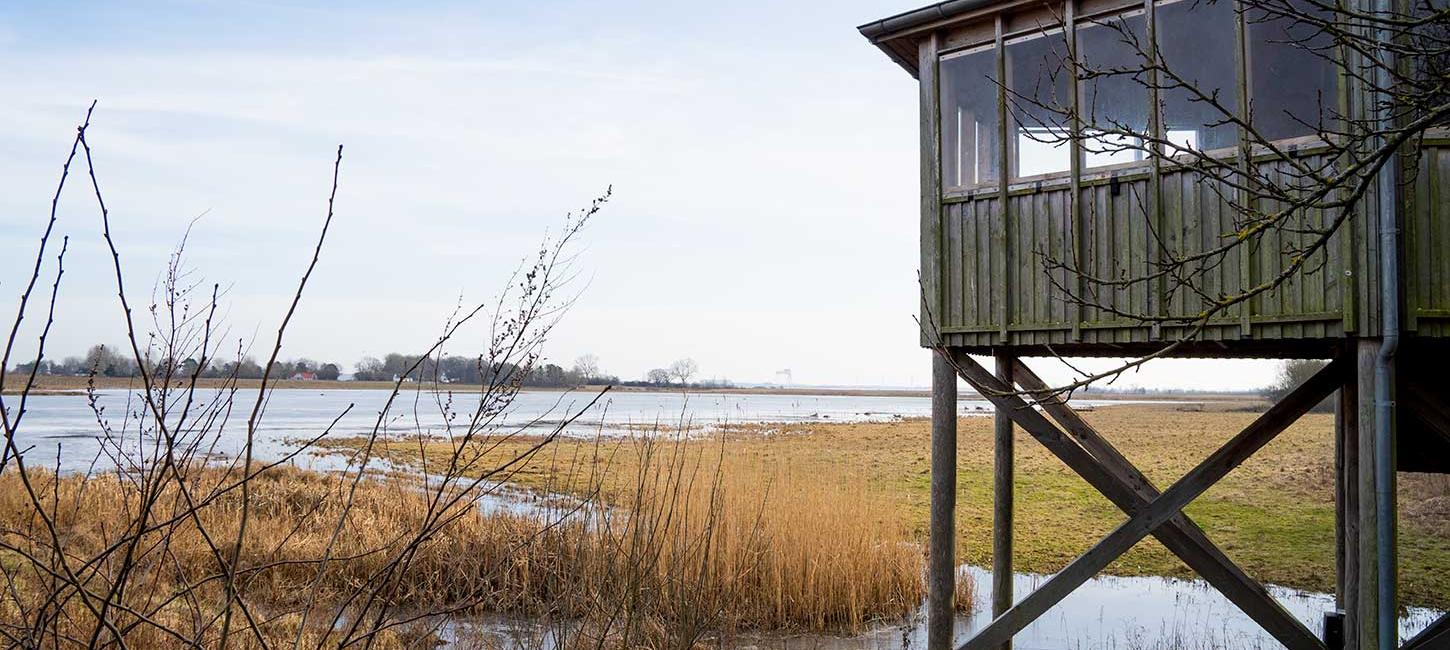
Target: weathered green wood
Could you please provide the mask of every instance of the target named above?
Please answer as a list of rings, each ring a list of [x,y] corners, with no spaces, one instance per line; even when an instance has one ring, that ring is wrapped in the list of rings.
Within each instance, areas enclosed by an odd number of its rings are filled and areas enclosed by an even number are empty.
[[[1048,278],[1039,253],[1078,264],[1089,273],[1109,279],[1149,273],[1159,245],[1165,254],[1184,254],[1221,244],[1233,217],[1217,183],[1165,168],[1156,183],[1150,168],[1122,170],[1116,179],[1072,173],[1057,181],[1009,186],[1010,165],[994,192],[955,193],[930,221],[932,192],[923,197],[923,270],[927,297],[937,296],[940,304],[927,304],[945,331],[964,332],[995,326],[997,339],[960,338],[974,346],[995,344],[1038,345],[1081,342],[1088,345],[1141,343],[1150,339],[1148,328],[1110,313],[1110,309],[1189,316],[1200,312],[1207,303],[1183,291],[1169,297],[1144,286],[1081,293],[1108,306],[1108,311],[1071,304],[1058,286],[1077,287],[1081,278],[1061,269]],[[1203,332],[1202,339],[1331,339],[1370,332],[1377,310],[1375,218],[1363,209],[1338,232],[1328,248],[1314,253],[1307,273],[1252,301],[1252,308],[1236,308],[1224,316],[1239,319],[1238,333],[1213,324]],[[1450,336],[1450,212],[1441,189],[1450,179],[1450,160],[1441,140],[1429,139],[1417,168],[1411,164],[1404,211],[1407,321],[1420,336]],[[1270,234],[1247,251],[1231,253],[1200,279],[1209,295],[1240,291],[1289,261],[1286,248],[1303,245],[1310,235],[1288,230]],[[1264,177],[1286,182],[1288,165],[1282,161],[1262,160],[1255,163]],[[1318,210],[1298,215],[1291,226],[1321,226],[1331,215]],[[1325,164],[1322,155],[1311,150],[1300,154],[1305,165]],[[1284,206],[1262,199],[1258,207],[1269,212]],[[1171,325],[1165,338],[1183,334],[1185,328]],[[934,118],[935,102],[925,102],[926,118]],[[922,161],[939,163],[938,153],[928,153]],[[928,65],[925,78],[930,82],[936,70]],[[929,164],[926,175],[940,172]]]
[[[1358,405],[1357,411],[1359,436],[1357,454],[1359,460],[1354,487],[1359,496],[1358,530],[1362,532],[1358,549],[1358,591],[1357,630],[1359,650],[1394,650],[1380,648],[1376,632],[1376,622],[1378,618],[1378,539],[1374,533],[1377,529],[1377,515],[1375,487],[1375,441],[1374,430],[1375,361],[1381,343],[1379,339],[1358,339],[1356,373]]]
[[[1235,23],[1235,41],[1234,52],[1238,86],[1237,117],[1245,120],[1249,114],[1248,91],[1251,71],[1249,63],[1249,52],[1246,41],[1246,17],[1243,0],[1235,0],[1235,13],[1238,18]],[[1239,151],[1237,163],[1241,180],[1248,177],[1251,160],[1249,139],[1245,129],[1239,128]],[[1244,254],[1240,256],[1240,291],[1245,290],[1255,285],[1255,278],[1252,255]],[[1251,300],[1243,304],[1240,314],[1241,333],[1245,338],[1253,335],[1251,321],[1255,301]],[[1239,205],[1247,205],[1251,203],[1247,189],[1240,188],[1237,197]],[[1250,242],[1251,247],[1259,242]]]
[[[955,324],[965,322],[963,305],[965,273],[963,265],[962,220],[960,210],[955,206],[941,208],[944,220],[944,234],[946,257],[941,263],[946,275],[941,279],[945,295],[945,324]]]
[[[977,210],[977,245],[982,251],[982,255],[977,262],[977,273],[983,274],[976,281],[982,289],[982,297],[977,315],[977,325],[996,325],[996,310],[993,298],[998,290],[992,276],[998,267],[993,258],[1003,253],[992,246],[992,235],[996,230],[996,226],[992,223],[999,215],[998,203],[991,199],[986,199],[981,202],[982,209]]]
[[[1435,164],[1433,169],[1427,170],[1425,183],[1428,187],[1427,218],[1431,223],[1423,245],[1434,254],[1418,273],[1427,278],[1432,287],[1429,299],[1420,307],[1424,310],[1450,311],[1450,249],[1450,213],[1450,199],[1446,195],[1446,187],[1450,185],[1450,149],[1436,147],[1426,157],[1433,157]],[[1439,331],[1423,333],[1443,336],[1450,334],[1445,328],[1447,320],[1441,315]]]
[[[1341,258],[1341,276],[1345,282],[1341,291],[1342,301],[1342,327],[1346,334],[1358,333],[1359,318],[1357,310],[1359,288],[1361,284],[1356,263],[1355,223],[1352,222],[1341,227],[1337,235],[1340,239],[1339,251]],[[1340,66],[1338,73],[1339,81],[1336,95],[1338,114],[1346,119],[1340,119],[1338,126],[1339,130],[1348,130],[1347,117],[1352,116],[1353,104],[1351,95],[1355,77],[1351,66]],[[1351,62],[1352,51],[1345,42],[1339,42],[1336,50],[1341,61]],[[1341,199],[1347,195],[1348,189],[1342,189],[1335,195]],[[1336,171],[1344,163],[1341,162],[1335,166]]]
[[[1111,211],[1107,209],[1107,197],[1101,186],[1095,186],[1087,190],[1092,199],[1089,203],[1093,208],[1091,220],[1092,235],[1091,239],[1095,245],[1096,254],[1091,268],[1095,276],[1100,278],[1112,276],[1113,270],[1112,266],[1113,254],[1112,248],[1114,228]],[[1104,290],[1100,285],[1092,289],[1091,299],[1097,305],[1110,305],[1117,295],[1113,289]],[[1104,322],[1114,320],[1102,306],[1095,306],[1090,312],[1092,322]],[[1093,342],[1101,341],[1101,333],[1094,333]]]
[[[1068,197],[1069,219],[1068,231],[1070,258],[1075,269],[1082,268],[1083,260],[1082,170],[1084,158],[1081,136],[1083,129],[1081,110],[1083,103],[1083,91],[1079,75],[1075,73],[1071,78],[1071,130],[1070,193]],[[1064,19],[1069,56],[1074,60],[1078,60],[1076,2],[1069,0],[1065,5]],[[1072,330],[1071,339],[1080,342],[1083,311],[1080,300],[1068,300],[1064,305],[1063,317],[1070,322]],[[1065,280],[1071,292],[1080,296],[1084,288],[1081,273],[1074,272]]]
[[[1033,197],[1034,210],[1029,219],[1032,224],[1032,231],[1029,239],[1035,252],[1026,262],[1028,273],[1032,276],[1033,308],[1032,323],[1051,324],[1055,322],[1051,314],[1051,300],[1053,296],[1050,279],[1044,271],[1043,255],[1053,255],[1052,236],[1052,227],[1055,220],[1054,197],[1060,193],[1055,192],[1050,194],[1038,194]]]
[[[1154,139],[1161,141],[1165,136],[1165,127],[1161,110],[1161,86],[1158,73],[1158,66],[1161,62],[1158,47],[1156,8],[1157,3],[1153,0],[1144,0],[1148,35],[1148,56],[1154,64],[1148,72],[1150,111],[1150,131]],[[1151,149],[1156,155],[1150,155],[1150,183],[1153,200],[1150,205],[1150,220],[1161,230],[1162,225],[1159,221],[1163,211],[1163,192],[1162,145],[1154,144]],[[1166,289],[1166,284],[1160,279],[1151,289],[1161,299],[1162,294]],[[1158,251],[1156,247],[1150,247],[1150,260],[1158,261]],[[1154,340],[1161,336],[1160,326],[1155,323],[1152,331]],[[1159,315],[1163,312],[1161,306],[1155,304],[1151,310],[1154,315]]]
[[[1064,196],[1060,190],[1049,194],[1040,195],[1039,205],[1041,212],[1035,218],[1036,229],[1034,239],[1045,255],[1053,259],[1061,259],[1061,252],[1055,244],[1062,214],[1060,199]],[[1037,291],[1039,298],[1035,322],[1052,325],[1062,322],[1055,315],[1054,303],[1057,298],[1057,292],[1043,262],[1043,257],[1035,257],[1032,261],[1034,267],[1034,275],[1038,276]]]
[[[1442,204],[1446,199],[1442,190],[1446,177],[1444,150],[1437,147],[1426,150],[1416,179],[1415,218],[1407,233],[1407,249],[1414,250],[1407,279],[1418,291],[1407,291],[1407,316],[1410,320],[1410,329],[1422,335],[1443,335],[1443,309],[1450,300],[1450,278],[1445,277],[1445,273],[1450,272],[1450,256],[1443,250],[1447,245],[1446,207]]]
[[[1160,236],[1165,247],[1165,258],[1179,255],[1183,252],[1187,231],[1186,225],[1181,218],[1181,184],[1174,179],[1165,179],[1159,175],[1158,207]],[[1171,286],[1166,282],[1159,282],[1158,290],[1163,299],[1162,308],[1163,313],[1171,315],[1183,315],[1185,299],[1181,292],[1170,293]]]
[[[1026,266],[1031,256],[1030,242],[1023,238],[1029,237],[1032,229],[1031,212],[1026,203],[1036,197],[1019,195],[1011,197],[1008,202],[1010,207],[1006,236],[1011,245],[1007,250],[1008,254],[1009,270],[1007,276],[1007,285],[1012,291],[1007,295],[1008,313],[1007,323],[1009,327],[1032,322],[1030,313],[1034,305],[1035,297],[1030,283],[1037,278]]]
[[[1009,180],[1011,175],[1009,116],[1006,88],[1008,84],[1009,74],[1004,41],[1004,18],[1000,13],[994,20],[994,45],[997,58],[997,83],[1000,151],[999,156],[999,195],[1000,217],[995,235],[995,240],[1000,258],[995,278],[997,307],[996,320],[999,327],[1000,343],[1008,342],[1008,328],[1011,318],[1010,312],[1012,304],[1008,274],[1012,250],[1006,245],[1010,240],[1012,214],[1009,197]]]
[[[1346,615],[1345,630],[1358,630],[1360,563],[1359,547],[1360,541],[1360,496],[1358,488],[1359,458],[1359,409],[1358,378],[1341,385],[1336,406],[1335,448],[1336,452],[1336,549],[1337,569],[1336,602]],[[1358,650],[1358,634],[1346,634],[1346,650]],[[1350,346],[1345,346],[1348,352],[1354,352]]]
[[[1203,240],[1211,233],[1217,233],[1216,212],[1202,212],[1199,208],[1199,199],[1201,191],[1199,183],[1189,182],[1188,175],[1178,174],[1175,186],[1179,191],[1179,201],[1173,205],[1177,213],[1176,217],[1185,227],[1183,254],[1195,254],[1209,249],[1215,242]],[[1181,290],[1183,304],[1179,316],[1197,316],[1209,307],[1201,297]],[[1203,285],[1202,290],[1209,295],[1216,295],[1221,290],[1219,272],[1203,273],[1201,281]]]
[[[952,364],[940,354],[932,354],[932,405],[931,476],[928,587],[928,650],[946,650],[952,646],[956,565],[955,560],[955,521],[957,478],[957,378]]]
[[[1356,236],[1360,243],[1356,248],[1362,259],[1358,268],[1361,280],[1361,291],[1358,299],[1360,315],[1360,335],[1366,337],[1377,337],[1382,335],[1380,316],[1381,295],[1379,248],[1379,217],[1374,207],[1380,204],[1378,188],[1373,186],[1364,194],[1356,212]],[[1360,76],[1355,76],[1350,83],[1354,104],[1351,115],[1369,115],[1374,111],[1375,99],[1374,91]],[[1358,52],[1350,66],[1362,66],[1354,69],[1368,69],[1373,64]],[[1361,8],[1368,8],[1365,3],[1355,0],[1354,4]]]
[[[1038,252],[1063,261],[1076,257],[1087,273],[1110,279],[1149,273],[1149,248],[1160,244],[1150,234],[1144,198],[1152,189],[1150,175],[1138,174],[1116,184],[1085,182],[1075,193],[1069,179],[1042,188],[1015,186],[1003,204],[1000,190],[955,197],[942,208],[942,293],[945,298],[943,330],[953,333],[995,331],[998,337],[968,344],[978,348],[1000,344],[1007,335],[1012,345],[1081,344],[1132,344],[1150,341],[1148,327],[1110,313],[1111,308],[1138,313],[1149,308],[1147,286],[1086,291],[1085,298],[1100,301],[1107,309],[1082,306],[1074,317],[1060,286],[1072,286],[1076,276],[1060,269],[1049,278]],[[1355,333],[1344,325],[1357,319],[1354,311],[1374,299],[1360,283],[1359,265],[1367,262],[1365,226],[1358,215],[1309,261],[1309,272],[1258,298],[1248,318],[1252,339],[1336,340]],[[1450,181],[1450,158],[1440,146],[1428,147],[1422,171],[1411,176],[1406,215],[1407,275],[1415,274],[1419,283],[1407,296],[1407,308],[1415,313],[1421,336],[1450,336],[1450,283],[1440,278],[1450,275],[1450,206],[1442,206],[1444,184]],[[1183,254],[1222,244],[1234,212],[1221,195],[1225,186],[1179,170],[1165,170],[1162,178],[1163,206],[1158,228],[1166,253]],[[1293,230],[1328,223],[1329,213],[1309,210],[1291,224],[1292,228],[1266,237],[1259,247],[1230,254],[1200,278],[1209,295],[1237,291],[1256,278],[1242,278],[1240,257],[1249,256],[1256,274],[1289,263],[1288,248],[1305,245],[1311,235]],[[1163,310],[1174,315],[1197,315],[1207,304],[1195,296],[1176,292]],[[1203,340],[1244,339],[1241,309],[1221,315],[1241,325],[1235,331],[1215,324],[1204,330]],[[1260,174],[1286,183],[1287,165],[1260,161]],[[1323,155],[1310,150],[1299,155],[1306,165],[1324,164]],[[1183,334],[1183,326],[1169,326],[1161,332],[1165,340]],[[1265,198],[1258,207],[1272,211],[1284,207]]]
[[[1001,407],[996,408],[994,424],[994,459],[992,577],[992,610],[994,618],[1010,609],[1013,603],[1013,581],[1014,475],[1014,427],[1010,415]],[[996,376],[1003,386],[1012,386],[1015,358],[1003,351],[995,355]],[[999,645],[999,650],[1011,650],[1011,640]]]
[[[1052,216],[1049,243],[1050,254],[1056,259],[1066,260],[1070,262],[1076,258],[1072,234],[1074,221],[1071,212],[1072,194],[1070,189],[1065,192],[1055,192],[1052,196]],[[1076,277],[1063,269],[1052,270],[1054,279],[1047,293],[1048,321],[1053,324],[1068,324],[1071,328],[1075,319],[1068,309],[1070,300],[1061,287],[1071,287]]]
[[[1156,217],[1152,213],[1152,177],[1144,181],[1126,184],[1124,188],[1129,194],[1129,199],[1126,203],[1126,217],[1133,227],[1129,246],[1131,251],[1130,260],[1134,267],[1150,270],[1153,251],[1156,247],[1153,243],[1153,232]],[[1151,282],[1140,282],[1133,287],[1131,299],[1134,312],[1152,315],[1156,312],[1155,284]],[[1134,328],[1127,331],[1132,335],[1130,340],[1135,341],[1151,340],[1149,333]]]
[[[932,346],[934,333],[929,331],[934,322],[939,328],[943,313],[941,300],[942,262],[941,231],[942,215],[940,198],[941,190],[940,123],[938,93],[939,69],[938,38],[934,36],[922,41],[919,48],[920,92],[921,172],[921,243],[920,282],[921,301],[923,310],[921,340],[924,346]]]
[[[1433,195],[1437,193],[1435,170],[1438,156],[1436,149],[1428,149],[1422,156],[1415,174],[1414,203],[1410,212],[1406,230],[1407,242],[1406,251],[1407,265],[1412,272],[1406,273],[1406,329],[1413,332],[1418,330],[1419,314],[1423,306],[1434,303],[1435,282],[1432,274],[1419,271],[1434,263],[1434,255],[1429,246],[1433,238]]]
[[[956,341],[980,349],[992,345],[1040,346],[1048,344],[1129,345],[1181,335],[1187,327],[1167,323],[1160,331],[1110,313],[1114,310],[1189,317],[1203,311],[1206,300],[1160,283],[1093,292],[1079,274],[1062,269],[1047,276],[1037,252],[1072,263],[1084,273],[1111,279],[1143,275],[1166,255],[1186,254],[1221,245],[1232,234],[1234,213],[1227,200],[1246,198],[1242,192],[1223,198],[1224,183],[1182,174],[1171,162],[1154,158],[1140,166],[1115,169],[1112,174],[1085,171],[1081,141],[1073,140],[1069,172],[1037,182],[1012,184],[1011,113],[998,111],[1000,181],[993,186],[940,193],[940,114],[937,92],[939,69],[927,51],[940,51],[940,40],[926,28],[907,42],[916,43],[922,88],[922,258],[924,307]],[[1237,323],[1237,331],[1215,320],[1200,336],[1208,341],[1263,340],[1330,341],[1351,336],[1379,336],[1378,221],[1373,190],[1325,250],[1315,252],[1307,267],[1316,269],[1221,315]],[[1450,136],[1432,132],[1420,143],[1424,156],[1405,155],[1402,229],[1407,329],[1422,337],[1450,337],[1450,205],[1442,189],[1450,180]],[[1242,291],[1269,277],[1288,260],[1286,248],[1303,245],[1310,235],[1285,229],[1229,253],[1198,280],[1210,296]],[[1243,19],[1236,25],[1235,64],[1239,73],[1236,112],[1247,115],[1254,63],[1246,46]],[[1251,161],[1241,132],[1237,167],[1284,182],[1296,165],[1264,155]],[[1370,107],[1364,82],[1344,74],[1335,101],[1342,115],[1360,115]],[[993,22],[999,80],[1012,75],[1002,44],[1005,13],[980,16]],[[1082,80],[1071,77],[1073,106],[1069,127],[1075,135],[1084,133]],[[1060,4],[1069,53],[1077,55],[1076,3]],[[1323,211],[1297,213],[1291,225],[1313,228],[1334,216]],[[1156,45],[1155,3],[1144,0],[1149,47]],[[1294,155],[1307,166],[1325,165],[1322,154],[1302,147]],[[1107,306],[1107,310],[1069,302],[1062,286]],[[1157,108],[1149,113],[1150,128],[1161,137],[1165,126]],[[1149,69],[1150,102],[1159,107],[1162,98]],[[1268,212],[1284,206],[1262,199],[1258,207]],[[1363,63],[1359,54],[1350,53],[1350,67]],[[1005,103],[1006,90],[996,87],[999,102]],[[996,338],[979,335],[995,327]]]
[[[955,261],[963,273],[962,284],[962,312],[960,325],[976,323],[976,298],[978,294],[976,260],[978,253],[975,240],[975,229],[976,225],[975,212],[976,205],[972,203],[954,204],[947,207],[959,222],[961,235],[961,258]]]
[[[1311,272],[1302,276],[1299,296],[1301,312],[1323,312],[1331,309],[1326,272],[1330,270],[1330,259],[1327,248],[1316,252],[1310,258],[1310,266]],[[1326,225],[1323,210],[1304,210],[1300,215],[1300,220],[1304,227],[1301,232],[1322,230]],[[1303,234],[1298,237],[1301,246],[1306,245],[1311,239],[1311,235]],[[1312,325],[1305,325],[1306,331],[1300,336],[1307,336]]]
[[[1259,272],[1259,276],[1254,278],[1255,283],[1267,280],[1270,273],[1286,264],[1288,258],[1284,253],[1287,243],[1285,229],[1277,228],[1268,232],[1260,241],[1255,267]],[[1287,282],[1274,290],[1259,295],[1255,305],[1254,314],[1280,317],[1285,314],[1285,308],[1292,300],[1294,287]],[[1276,322],[1265,327],[1263,334],[1266,338],[1281,338],[1284,334],[1284,324]],[[1279,201],[1262,198],[1257,201],[1258,207],[1266,212],[1277,211],[1282,207]],[[1277,182],[1277,165],[1271,163],[1263,166],[1266,181]]]
[[[1004,266],[1005,250],[998,248],[998,237],[1001,227],[1000,223],[1005,216],[1001,200],[993,200],[990,204],[987,226],[981,234],[984,244],[988,250],[986,274],[982,277],[988,286],[986,310],[983,314],[983,324],[989,324],[995,327],[1000,325],[999,306],[1001,302],[1002,283],[998,279]]]
[[[1111,189],[1108,193],[1113,217],[1112,224],[1113,246],[1111,259],[1113,263],[1112,274],[1108,276],[1113,278],[1126,277],[1134,265],[1134,256],[1132,252],[1133,230],[1133,220],[1128,217],[1126,201],[1112,201]],[[1130,312],[1134,308],[1132,287],[1123,287],[1114,291],[1114,301],[1113,308],[1120,312]],[[1113,342],[1125,342],[1129,341],[1127,329],[1114,329],[1113,334]],[[1126,194],[1120,185],[1119,196]],[[1118,315],[1109,315],[1114,320],[1120,320]]]

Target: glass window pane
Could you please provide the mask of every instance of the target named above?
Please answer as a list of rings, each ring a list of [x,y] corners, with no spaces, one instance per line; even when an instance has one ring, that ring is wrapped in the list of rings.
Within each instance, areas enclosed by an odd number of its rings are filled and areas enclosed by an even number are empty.
[[[1251,94],[1252,123],[1256,131],[1267,140],[1275,140],[1316,134],[1323,123],[1334,116],[1337,105],[1337,68],[1327,57],[1333,57],[1333,39],[1315,26],[1277,12],[1272,13],[1258,8],[1250,8],[1247,13],[1252,85]],[[1297,12],[1329,18],[1329,14],[1303,2],[1293,2],[1289,5]]]
[[[1082,23],[1078,29],[1078,48],[1082,61],[1082,118],[1085,125],[1083,144],[1085,168],[1145,160],[1145,138],[1149,133],[1149,115],[1150,99],[1144,69],[1148,62],[1144,51],[1148,49],[1144,18],[1141,11]]]
[[[1062,31],[1058,29],[1008,42],[1006,53],[1009,90],[1007,100],[1011,118],[1012,149],[1008,151],[1014,178],[1069,170],[1071,157],[1069,122],[1067,118],[1072,105],[1071,86],[1071,68],[1066,59],[1066,44]]]
[[[989,49],[970,53],[945,57],[940,62],[941,149],[943,185],[947,187],[970,186],[999,180],[999,140],[998,86],[994,80],[996,73],[996,51]]]
[[[1164,127],[1172,142],[1203,152],[1237,145],[1237,127],[1226,121],[1238,109],[1237,63],[1234,55],[1236,14],[1230,0],[1180,0],[1157,7],[1159,48],[1164,66],[1189,87],[1167,87],[1161,94],[1164,105]],[[1173,78],[1165,74],[1159,80],[1165,86],[1175,86]],[[1198,95],[1214,100],[1207,101]]]

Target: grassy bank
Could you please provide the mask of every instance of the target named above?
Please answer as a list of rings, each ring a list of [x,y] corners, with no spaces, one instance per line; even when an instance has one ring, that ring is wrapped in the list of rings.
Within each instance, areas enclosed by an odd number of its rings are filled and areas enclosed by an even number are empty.
[[[1328,414],[1310,414],[1190,506],[1187,511],[1230,556],[1259,580],[1316,591],[1332,591],[1334,575],[1332,420]],[[724,447],[732,462],[771,468],[780,475],[818,482],[859,481],[903,516],[916,540],[925,540],[929,493],[928,423],[924,421],[859,424],[808,424],[741,428],[730,433]],[[1124,519],[1120,512],[1024,433],[1018,432],[1016,564],[1023,571],[1053,572],[1109,532]],[[1085,416],[1161,487],[1166,487],[1254,418],[1251,412],[1180,412],[1177,407],[1132,405],[1099,409]],[[1401,587],[1406,604],[1450,608],[1450,479],[1405,473],[1401,478]],[[980,565],[990,563],[992,431],[990,418],[963,418],[960,422],[959,557]],[[582,454],[593,442],[561,441],[549,459],[536,459],[514,477],[519,483],[546,490],[566,489],[583,474],[604,473],[605,499],[616,499],[635,472],[630,442],[615,442],[610,462],[593,467],[556,460]],[[1108,569],[1112,574],[1192,577],[1193,573],[1153,539],[1141,543]],[[384,453],[401,462],[417,461],[421,449],[414,443],[394,443]],[[433,441],[421,453],[431,455],[448,453],[447,443]],[[693,442],[692,453],[706,455],[715,443]],[[507,455],[520,440],[488,452]]]

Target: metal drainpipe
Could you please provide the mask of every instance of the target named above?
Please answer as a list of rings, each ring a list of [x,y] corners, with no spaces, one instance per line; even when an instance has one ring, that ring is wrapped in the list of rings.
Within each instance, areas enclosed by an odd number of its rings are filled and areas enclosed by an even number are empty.
[[[1382,295],[1382,342],[1376,359],[1375,376],[1375,483],[1377,535],[1378,615],[1377,628],[1380,650],[1392,650],[1398,647],[1398,624],[1396,590],[1395,512],[1393,438],[1395,358],[1400,342],[1398,231],[1397,175],[1399,162],[1397,157],[1380,169],[1377,186],[1378,190]],[[1376,69],[1378,140],[1381,147],[1385,144],[1385,135],[1393,126],[1390,102],[1391,68],[1395,63],[1391,48],[1381,49],[1382,65]],[[1387,16],[1393,9],[1393,0],[1376,0],[1376,12]],[[1377,39],[1388,44],[1392,37],[1389,29],[1378,27]]]

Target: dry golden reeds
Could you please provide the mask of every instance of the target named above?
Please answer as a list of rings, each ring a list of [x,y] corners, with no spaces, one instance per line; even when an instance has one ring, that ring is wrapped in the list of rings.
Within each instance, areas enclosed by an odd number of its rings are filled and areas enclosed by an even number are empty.
[[[307,638],[319,640],[334,620],[350,617],[349,596],[390,569],[400,574],[384,595],[395,612],[489,612],[571,621],[576,635],[630,645],[690,646],[706,635],[745,629],[854,631],[874,620],[901,618],[920,605],[922,554],[892,511],[858,484],[807,477],[779,468],[731,463],[685,453],[685,443],[632,442],[633,453],[645,454],[629,489],[600,504],[541,506],[538,511],[482,513],[467,499],[460,500],[449,524],[412,548],[406,569],[391,567],[427,514],[429,496],[413,478],[395,477],[362,482],[343,513],[348,484],[339,476],[275,466],[255,476],[250,486],[251,517],[238,569],[241,598],[255,610],[264,639],[292,641],[309,607]],[[240,491],[227,491],[197,510],[199,529],[177,484],[168,484],[153,498],[152,520],[178,519],[139,537],[139,560],[121,577],[103,563],[85,568],[84,583],[97,592],[126,580],[131,586],[117,598],[120,624],[136,623],[126,638],[153,639],[159,622],[179,638],[208,639],[216,634],[206,607],[171,607],[168,598],[219,602],[223,585],[216,555],[200,533],[231,540],[238,526]],[[42,502],[60,505],[46,513],[67,555],[90,558],[123,537],[114,524],[130,521],[142,494],[123,476],[61,477],[38,471],[29,474]],[[46,576],[59,562],[37,513],[13,473],[0,476],[0,540],[15,593],[8,612],[35,611],[57,591]],[[221,469],[194,470],[185,483],[191,494],[213,493],[237,477]],[[88,620],[83,604],[72,599],[59,619]],[[412,628],[383,626],[394,641]],[[332,522],[347,522],[332,543]]]

